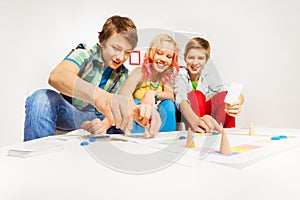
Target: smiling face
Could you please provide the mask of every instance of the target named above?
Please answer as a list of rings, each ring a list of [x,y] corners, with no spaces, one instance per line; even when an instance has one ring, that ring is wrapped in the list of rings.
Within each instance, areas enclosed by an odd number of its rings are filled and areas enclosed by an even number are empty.
[[[185,58],[186,66],[190,74],[197,75],[195,74],[200,74],[202,69],[203,69],[207,61],[207,58],[205,52],[207,52],[203,49],[196,48],[198,49],[190,49],[187,54]]]
[[[155,82],[158,80],[162,80],[164,82],[173,82],[174,78],[178,72],[178,52],[179,50],[177,44],[174,39],[170,36],[166,34],[159,34],[152,40],[150,44],[145,53],[144,57],[143,66],[142,64],[144,74],[146,79],[150,79]]]
[[[113,69],[117,69],[119,67],[128,59],[133,48],[132,46],[124,36],[120,34],[113,34],[112,36],[105,41],[99,44],[102,48],[102,54],[105,66],[109,67]]]
[[[175,51],[175,46],[171,42],[165,41],[164,41],[161,48],[156,49],[153,55],[153,61],[152,59],[153,65],[153,69],[159,73],[161,73],[163,72],[172,65],[174,55]]]

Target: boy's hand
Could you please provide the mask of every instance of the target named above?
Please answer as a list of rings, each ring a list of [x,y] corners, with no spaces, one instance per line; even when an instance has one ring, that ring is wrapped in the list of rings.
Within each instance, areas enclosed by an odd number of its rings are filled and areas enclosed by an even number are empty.
[[[218,123],[214,118],[209,115],[204,115],[203,117],[199,118],[192,123],[191,125],[194,130],[195,131],[200,133],[204,133],[204,132],[216,130],[220,131],[221,129]]]
[[[91,121],[86,121],[82,123],[81,128],[91,133],[92,134],[105,134],[107,130],[111,126],[109,122],[106,117],[104,120],[101,121],[99,118],[97,118]]]
[[[105,116],[110,124],[110,125],[114,126],[123,130],[128,129],[132,129],[132,112],[133,112],[130,105],[129,97],[117,94],[112,94],[105,92],[107,93],[102,93],[102,96],[98,95],[95,100],[95,108]]]
[[[241,100],[238,99],[238,100],[230,104],[227,104],[226,102],[225,107],[225,111],[229,116],[236,117],[240,112],[242,107]]]

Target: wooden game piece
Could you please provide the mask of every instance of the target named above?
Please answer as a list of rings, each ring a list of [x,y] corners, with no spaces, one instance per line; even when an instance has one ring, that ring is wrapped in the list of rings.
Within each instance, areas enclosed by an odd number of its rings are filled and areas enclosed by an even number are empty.
[[[146,139],[150,138],[150,134],[146,128],[145,131],[143,135],[143,138]]]
[[[131,135],[131,131],[127,129],[126,129],[124,133],[124,136],[130,136]]]
[[[253,122],[250,122],[249,131],[249,135],[253,136],[254,134],[255,136],[255,130],[254,129]]]
[[[231,148],[228,140],[227,135],[223,128],[222,127],[221,135],[222,133],[220,148],[220,153],[223,154],[232,154]]]
[[[195,148],[195,145],[192,132],[191,131],[189,127],[186,141],[186,147],[189,148]]]

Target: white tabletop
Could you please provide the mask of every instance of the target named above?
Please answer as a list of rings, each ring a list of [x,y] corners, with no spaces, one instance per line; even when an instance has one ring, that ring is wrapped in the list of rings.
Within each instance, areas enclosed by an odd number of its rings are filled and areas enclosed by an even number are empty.
[[[152,173],[144,173],[136,174],[120,172],[103,165],[92,156],[85,147],[80,146],[80,140],[74,139],[65,143],[64,150],[56,151],[42,155],[25,158],[21,158],[6,156],[7,152],[10,147],[0,148],[0,198],[4,200],[30,200],[79,199],[152,199],[227,199],[241,199],[245,200],[250,199],[283,199],[290,200],[295,199],[300,200],[300,148],[296,147],[269,157],[242,169],[238,169],[213,163],[203,160],[198,160],[191,166],[175,163]],[[129,142],[118,143],[129,147],[136,144]]]

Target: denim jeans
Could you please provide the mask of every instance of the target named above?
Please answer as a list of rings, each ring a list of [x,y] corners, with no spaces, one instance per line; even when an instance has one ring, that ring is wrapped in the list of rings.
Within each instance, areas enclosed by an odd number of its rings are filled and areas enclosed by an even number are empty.
[[[41,89],[36,91],[30,96],[26,99],[26,114],[25,118],[24,131],[24,141],[28,141],[34,139],[48,136],[55,135],[56,129],[65,130],[72,131],[70,130],[80,129],[82,122],[94,120],[97,117],[103,120],[104,116],[102,115],[96,115],[94,111],[92,112],[81,111],[72,105],[67,101],[58,93],[52,90],[48,89]],[[120,130],[112,127],[106,132],[110,134],[113,133],[124,133]]]
[[[157,109],[159,113],[161,118],[162,124],[160,128],[160,132],[176,131],[176,108],[175,103],[171,100],[167,100],[169,99],[165,100],[164,100],[159,103]],[[133,133],[143,133],[145,130],[142,126],[138,125],[134,120],[133,123],[133,129],[130,131]],[[135,103],[138,105],[140,104],[140,100],[136,99],[134,99]]]

